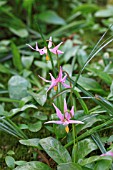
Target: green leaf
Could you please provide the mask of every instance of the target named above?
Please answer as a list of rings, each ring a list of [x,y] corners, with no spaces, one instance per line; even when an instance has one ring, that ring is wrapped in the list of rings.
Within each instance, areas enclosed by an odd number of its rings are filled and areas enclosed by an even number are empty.
[[[21,140],[19,140],[20,143],[27,146],[32,146],[33,147],[40,148],[39,141],[41,140],[38,138],[32,138],[34,139]]]
[[[6,156],[5,159],[5,161],[6,163],[9,168],[14,168],[15,166],[15,162],[14,158],[10,156]]]
[[[87,78],[82,76],[81,75],[78,81],[79,86],[80,85],[87,90],[89,90],[104,94],[105,94],[105,92],[101,87],[95,80],[91,78]]]
[[[45,103],[47,99],[47,91],[44,89],[43,89],[38,93],[36,93],[29,91],[29,93],[36,101],[39,105],[43,106]]]
[[[26,109],[31,108],[37,109],[38,108],[34,105],[32,104],[28,104],[24,105],[24,106],[20,108],[16,108],[11,110],[9,116],[13,116],[19,112],[25,111]]]
[[[42,127],[42,122],[40,121],[35,122],[37,123],[31,124],[33,123],[28,124],[28,129],[32,132],[38,132]]]
[[[23,165],[27,162],[25,161],[15,161],[15,164],[21,166],[19,165]]]
[[[21,166],[17,166],[14,170],[52,170],[49,166],[41,162],[35,161],[31,161],[33,162],[28,162]]]
[[[53,160],[59,164],[62,163],[66,163],[71,162],[71,158],[67,150],[62,146],[60,142],[52,137],[47,137],[49,138],[41,139],[39,143],[40,143],[40,144],[47,153]]]
[[[25,68],[29,69],[32,64],[34,57],[32,56],[27,57],[23,56],[22,57],[22,63]]]
[[[16,68],[20,71],[22,70],[22,66],[20,54],[18,49],[14,43],[12,43],[11,46],[12,51],[13,55],[13,63]]]
[[[82,159],[86,156],[91,152],[97,149],[97,145],[94,143],[92,139],[88,138],[87,138],[79,142],[78,143],[78,147],[77,144],[73,150],[72,155],[73,158],[76,151],[78,160],[78,162],[81,158]]]
[[[58,15],[55,11],[47,10],[49,11],[45,11],[39,14],[38,17],[40,20],[46,23],[58,25],[64,25],[65,23],[64,19],[59,16]]]
[[[71,162],[69,163],[63,163],[57,166],[57,170],[82,170],[82,168],[79,164]]]
[[[40,120],[47,120],[47,115],[44,113],[40,111],[36,112],[33,114],[33,118],[34,117]]]
[[[74,9],[74,13],[79,11],[83,13],[82,14],[92,13],[98,10],[99,8],[97,5],[93,4],[82,4],[80,5]]]
[[[25,28],[17,29],[10,27],[9,26],[9,30],[13,33],[21,38],[26,38],[28,36],[28,32]]]
[[[107,159],[107,157],[103,160],[101,160],[97,162],[94,168],[94,170],[109,170],[112,164],[112,157],[108,157]]]
[[[108,5],[106,9],[97,11],[95,14],[96,17],[104,17],[102,18],[113,16],[112,10],[113,12],[113,6],[111,5],[109,5],[109,7]]]
[[[19,100],[27,96],[28,96],[27,89],[30,85],[28,81],[24,78],[18,75],[14,75],[16,76],[11,77],[8,83],[8,89],[10,98]]]

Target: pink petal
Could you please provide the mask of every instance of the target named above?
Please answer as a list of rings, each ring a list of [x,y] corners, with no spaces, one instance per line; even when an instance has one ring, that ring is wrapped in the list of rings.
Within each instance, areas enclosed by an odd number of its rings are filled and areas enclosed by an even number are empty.
[[[36,41],[36,51],[39,51],[38,44]]]
[[[58,77],[59,81],[63,80],[62,79],[62,67],[60,65],[60,69]]]
[[[40,77],[43,81],[48,82],[52,82],[48,80],[47,80],[39,75],[37,76]]]
[[[51,75],[53,74],[49,73],[52,81],[55,81],[55,78]]]
[[[49,38],[48,48],[51,48],[52,44],[52,37]]]
[[[71,117],[75,116],[74,115],[74,106],[72,106],[72,108],[70,112],[71,113]]]
[[[57,50],[57,54],[63,54],[64,52],[60,50]]]
[[[112,156],[113,158],[113,152],[112,151],[108,151],[110,152],[107,152],[99,156]]]
[[[70,86],[66,84],[61,82],[64,87],[67,88],[72,88]]]
[[[32,50],[38,51],[31,46],[32,45],[27,44],[25,45],[29,46]]]
[[[72,124],[84,124],[84,122],[75,120],[69,120],[69,123]]]
[[[58,49],[63,42],[60,43],[52,49],[50,49],[51,52],[55,54],[58,54]],[[62,52],[63,54],[63,52],[59,50],[60,54]]]
[[[59,119],[62,121],[64,120],[64,117],[60,110],[56,107],[54,103],[53,104],[53,105],[56,111],[56,113]]]
[[[52,82],[50,86],[47,91],[47,92],[55,86],[58,84],[56,82]]]
[[[46,48],[41,48],[43,49],[38,49],[38,50],[40,54],[41,55],[46,54],[45,49]]]
[[[49,121],[44,123],[45,124],[53,123],[58,124],[62,124],[62,121]]]
[[[65,98],[64,99],[64,115],[67,111],[67,104]]]
[[[67,77],[67,75],[66,75],[62,78],[62,82],[65,82]]]

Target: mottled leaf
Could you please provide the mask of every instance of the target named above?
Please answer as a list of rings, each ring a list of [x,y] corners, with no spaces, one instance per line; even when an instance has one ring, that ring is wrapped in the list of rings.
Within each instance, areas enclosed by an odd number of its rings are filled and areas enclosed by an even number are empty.
[[[52,170],[49,166],[41,162],[35,161],[31,161],[33,162],[28,162],[21,166],[17,166],[14,170]]]
[[[71,162],[71,158],[67,150],[66,151],[66,147],[65,149],[58,140],[53,138],[54,137],[46,137],[48,138],[41,139],[39,143],[40,143],[40,144],[47,153],[54,161],[58,163],[58,164],[63,163]]]
[[[57,166],[57,170],[82,170],[82,168],[79,164],[71,162],[69,163],[63,163]]]

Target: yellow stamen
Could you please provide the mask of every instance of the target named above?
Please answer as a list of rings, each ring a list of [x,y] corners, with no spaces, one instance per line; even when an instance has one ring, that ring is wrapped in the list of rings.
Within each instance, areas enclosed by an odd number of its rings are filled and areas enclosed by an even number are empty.
[[[56,85],[55,87],[54,85],[54,89],[56,92],[58,87]]]
[[[69,127],[67,126],[66,125],[65,129],[68,134],[69,131]]]
[[[50,59],[48,55],[46,55],[46,60],[49,61]]]

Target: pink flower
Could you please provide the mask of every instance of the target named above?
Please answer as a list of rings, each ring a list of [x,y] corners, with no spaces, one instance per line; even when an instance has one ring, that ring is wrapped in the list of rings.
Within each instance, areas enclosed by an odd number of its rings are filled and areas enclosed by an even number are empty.
[[[111,151],[109,151],[105,153],[100,155],[101,156],[112,156],[113,158],[113,152]]]
[[[49,38],[48,46],[49,50],[53,53],[56,54],[60,54],[64,53],[60,50],[58,50],[58,49],[63,42],[59,43],[58,45],[51,49],[52,45],[52,37]],[[33,48],[31,45],[27,44],[25,44],[31,48],[31,49],[39,52],[40,54],[41,55],[46,54],[47,61],[48,60],[49,60],[47,52],[47,48],[45,47],[41,49],[38,48],[38,45],[36,41],[36,48]]]
[[[60,110],[56,107],[54,103],[53,102],[54,109],[55,107],[56,113],[57,115],[60,120],[56,121],[52,120],[54,121],[49,121],[44,123],[46,124],[50,123],[61,124],[65,126],[66,133],[67,132],[68,133],[69,132],[69,128],[68,125],[71,124],[85,124],[81,121],[74,120],[70,120],[74,115],[74,107],[73,105],[70,111],[67,109],[67,104],[65,98],[64,100],[64,114],[62,114]]]
[[[60,65],[60,71],[58,77],[56,79],[51,75],[53,74],[49,73],[51,78],[51,81],[47,80],[40,76],[39,77],[46,82],[52,83],[51,84],[49,88],[48,88],[47,92],[54,87],[54,90],[56,90],[59,82],[60,83],[65,87],[67,88],[71,88],[69,85],[65,84],[65,83],[67,76],[66,74],[62,79],[62,68]]]

